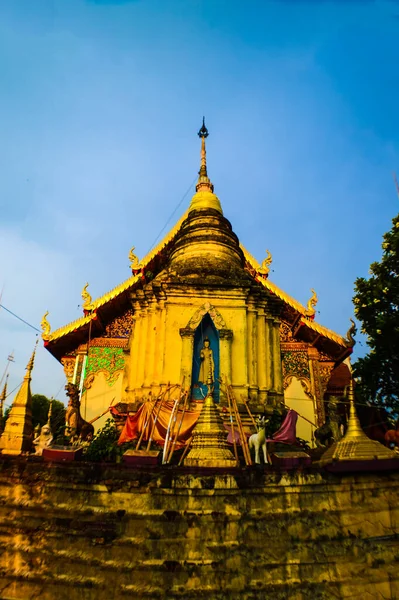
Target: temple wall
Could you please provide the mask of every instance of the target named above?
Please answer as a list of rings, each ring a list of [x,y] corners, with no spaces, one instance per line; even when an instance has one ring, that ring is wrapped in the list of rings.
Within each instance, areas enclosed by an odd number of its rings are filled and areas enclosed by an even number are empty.
[[[111,404],[116,404],[120,399],[122,395],[122,388],[123,372],[121,371],[117,374],[113,380],[111,386],[105,373],[101,371],[96,374],[92,383],[90,389],[84,390],[81,401],[81,415],[85,420],[90,421],[100,415],[109,408]],[[95,431],[103,427],[110,414],[107,413],[93,423]]]
[[[36,598],[43,600],[111,600],[115,598],[182,599],[205,597],[220,600],[267,598],[300,600],[342,598],[367,600],[399,598],[399,510],[398,505],[399,475],[372,474],[337,476],[315,471],[291,474],[247,469],[228,474],[190,473],[185,469],[130,470],[120,466],[77,463],[52,465],[37,459],[13,459],[2,457],[0,461],[0,597],[9,599]]]

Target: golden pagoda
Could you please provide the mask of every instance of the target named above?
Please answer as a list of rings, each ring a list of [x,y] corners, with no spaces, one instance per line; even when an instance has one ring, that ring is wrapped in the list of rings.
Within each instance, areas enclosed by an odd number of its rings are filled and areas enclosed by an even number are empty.
[[[343,438],[328,448],[321,458],[320,465],[326,465],[339,462],[349,462],[353,461],[360,462],[379,461],[390,460],[399,458],[397,454],[376,440],[371,440],[364,432],[361,427],[356,411],[354,400],[353,381],[351,381],[349,388],[350,413],[347,430]]]
[[[298,428],[299,437],[310,440],[312,428],[308,421],[320,426],[325,420],[324,398],[332,372],[353,352],[351,341],[320,325],[315,319],[315,291],[311,300],[311,309],[292,298],[270,280],[271,252],[261,265],[239,241],[224,213],[208,174],[206,147],[208,132],[204,120],[198,134],[201,141],[199,174],[195,193],[185,213],[163,240],[143,259],[129,254],[132,276],[111,291],[85,305],[80,319],[53,331],[46,327],[43,337],[45,347],[63,364],[67,380],[82,389],[82,403],[87,420],[94,419],[109,407],[112,401],[134,407],[150,396],[156,397],[162,387],[183,382],[192,402],[203,402],[207,394],[205,377],[201,375],[201,355],[204,339],[208,339],[213,355],[215,373],[213,395],[215,404],[228,402],[219,380],[229,380],[239,406],[247,402],[254,413],[269,410],[283,402],[307,417]],[[103,425],[104,417],[95,423],[97,427]],[[133,240],[128,240],[127,248],[131,248]]]
[[[33,437],[32,416],[32,399],[30,386],[31,378],[31,374],[33,369],[36,347],[26,367],[26,372],[22,384],[17,393],[14,400],[2,434],[0,438],[0,450],[2,454],[17,455],[30,451],[32,444]]]

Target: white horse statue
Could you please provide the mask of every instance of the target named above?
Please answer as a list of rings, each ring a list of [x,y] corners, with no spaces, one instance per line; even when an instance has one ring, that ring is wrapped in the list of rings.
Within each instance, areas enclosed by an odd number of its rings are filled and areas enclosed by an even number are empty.
[[[249,441],[249,449],[255,448],[255,464],[261,464],[260,455],[260,448],[263,448],[264,463],[268,464],[267,452],[266,435],[266,425],[268,421],[264,416],[259,416],[256,423],[257,433],[250,436]]]

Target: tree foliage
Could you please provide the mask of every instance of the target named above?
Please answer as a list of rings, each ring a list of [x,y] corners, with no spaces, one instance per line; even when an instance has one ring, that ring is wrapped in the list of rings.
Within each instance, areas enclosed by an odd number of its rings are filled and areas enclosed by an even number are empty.
[[[357,379],[357,391],[363,400],[386,407],[396,415],[399,415],[399,215],[393,219],[392,229],[384,235],[382,244],[383,254],[380,262],[375,262],[370,265],[370,278],[358,278],[355,283],[355,293],[354,300],[356,317],[362,324],[361,332],[367,335],[367,343],[369,347],[369,353],[354,364],[354,374]]]

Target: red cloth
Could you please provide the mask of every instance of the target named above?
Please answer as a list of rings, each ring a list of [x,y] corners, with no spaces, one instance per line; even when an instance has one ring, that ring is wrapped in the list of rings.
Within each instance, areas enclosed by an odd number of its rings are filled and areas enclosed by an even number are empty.
[[[265,441],[270,442],[278,442],[288,444],[296,444],[296,426],[298,415],[294,410],[290,409],[287,414],[280,428],[274,433],[272,438]]]
[[[148,401],[143,403],[136,413],[132,416],[128,415],[124,426],[118,441],[119,445],[139,438],[145,427],[143,441],[148,441],[152,431],[155,420],[156,419],[155,428],[151,439],[162,447],[164,445],[168,427],[174,405],[173,401],[164,401],[159,411],[160,404],[158,400],[154,409],[154,401]],[[175,448],[181,448],[191,436],[192,431],[200,415],[200,410],[186,410],[183,417],[183,409],[177,410],[177,417],[176,422],[171,424],[171,428],[169,439],[174,440],[179,426],[180,429]],[[182,416],[183,420],[180,427]]]

